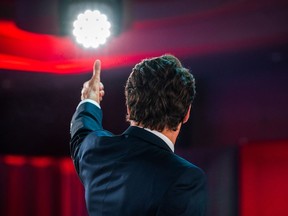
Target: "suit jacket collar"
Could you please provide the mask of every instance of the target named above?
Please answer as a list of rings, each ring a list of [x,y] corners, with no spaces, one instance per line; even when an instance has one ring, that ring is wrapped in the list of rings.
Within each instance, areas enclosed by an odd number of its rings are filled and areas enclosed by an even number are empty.
[[[125,135],[129,135],[137,137],[161,148],[173,153],[173,152],[167,144],[160,138],[154,134],[142,128],[140,128],[135,126],[131,126],[123,133]]]

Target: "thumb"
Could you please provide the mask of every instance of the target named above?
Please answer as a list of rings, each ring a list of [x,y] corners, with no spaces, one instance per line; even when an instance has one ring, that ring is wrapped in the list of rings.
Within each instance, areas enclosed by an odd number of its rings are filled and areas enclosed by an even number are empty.
[[[93,83],[94,84],[99,84],[100,82],[101,66],[101,62],[98,58],[94,63],[93,71],[93,75],[91,79],[91,80]]]

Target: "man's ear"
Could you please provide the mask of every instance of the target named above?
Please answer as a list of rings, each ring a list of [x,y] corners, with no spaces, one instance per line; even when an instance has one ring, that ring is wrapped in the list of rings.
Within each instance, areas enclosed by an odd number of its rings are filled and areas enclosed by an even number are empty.
[[[189,120],[191,108],[191,105],[190,105],[186,114],[183,120],[183,124],[187,122]]]

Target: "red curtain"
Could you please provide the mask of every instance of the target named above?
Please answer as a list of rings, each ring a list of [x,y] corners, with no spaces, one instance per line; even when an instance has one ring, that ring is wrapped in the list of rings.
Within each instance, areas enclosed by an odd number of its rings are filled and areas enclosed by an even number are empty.
[[[52,216],[72,216],[87,215],[85,204],[83,187],[74,169],[72,162],[70,158],[61,158],[61,159],[46,157],[33,157],[11,156],[2,156],[0,159],[0,215],[7,216]]]
[[[288,141],[284,142],[275,142],[263,143],[247,144],[241,148],[240,177],[240,204],[241,216],[284,216],[288,215]]]

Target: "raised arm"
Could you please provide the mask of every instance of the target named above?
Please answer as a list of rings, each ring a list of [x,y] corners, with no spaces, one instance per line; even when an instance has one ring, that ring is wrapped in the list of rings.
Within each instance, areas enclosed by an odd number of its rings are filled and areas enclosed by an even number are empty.
[[[94,64],[93,73],[91,79],[85,82],[82,89],[81,94],[81,101],[76,110],[72,118],[70,129],[71,138],[70,145],[71,155],[75,163],[76,169],[78,169],[77,164],[77,155],[80,147],[83,141],[90,132],[97,131],[103,131],[105,134],[109,132],[104,132],[102,125],[102,112],[100,108],[100,102],[102,101],[104,94],[104,87],[100,80],[101,64],[100,60],[96,60]]]

